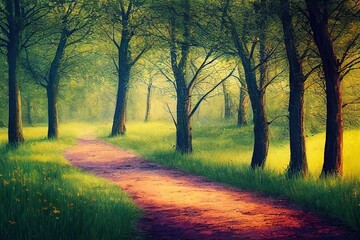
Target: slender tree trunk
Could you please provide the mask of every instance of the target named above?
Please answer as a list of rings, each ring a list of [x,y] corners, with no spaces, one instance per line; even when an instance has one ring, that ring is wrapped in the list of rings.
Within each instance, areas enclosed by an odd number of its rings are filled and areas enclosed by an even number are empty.
[[[257,85],[256,77],[254,69],[254,65],[252,61],[246,57],[241,54],[245,74],[245,78],[247,85],[248,92],[253,113],[254,135],[254,145],[252,158],[251,163],[251,167],[254,169],[259,167],[262,168],[265,166],[268,151],[269,143],[269,136],[267,118],[265,103],[264,91],[259,89]]]
[[[58,91],[56,86],[49,86],[45,89],[47,90],[48,110],[48,138],[50,139],[54,139],[58,138],[58,110],[57,105],[58,95]]]
[[[147,87],[147,94],[146,103],[145,120],[143,121],[147,122],[149,121],[151,106],[151,101],[152,87],[152,83],[150,82]]]
[[[260,82],[260,87],[258,86],[257,81],[255,70],[255,65],[254,60],[252,54],[247,54],[244,47],[245,44],[239,39],[241,39],[237,31],[236,26],[232,19],[228,16],[230,21],[233,40],[244,69],[246,83],[252,109],[253,113],[254,133],[254,144],[253,153],[252,157],[251,164],[252,169],[259,168],[264,168],[268,152],[269,142],[269,136],[267,118],[266,110],[265,105],[265,88],[262,88],[264,75],[263,77],[264,72],[260,72],[261,77]],[[262,7],[265,2],[262,0]]]
[[[239,127],[247,125],[247,120],[248,122],[247,115],[246,104],[248,96],[247,94],[246,87],[246,83],[241,78],[241,74],[240,65],[238,65],[238,70],[240,81],[239,80],[240,85],[239,90],[239,103],[237,115],[237,124]]]
[[[191,120],[189,117],[189,113],[191,101],[191,99],[186,89],[183,89],[179,90],[178,88],[177,98],[178,96],[177,103],[177,114],[176,137],[176,150],[181,153],[191,153],[193,149],[192,146],[192,135]]]
[[[226,120],[231,119],[231,100],[229,92],[225,83],[224,81],[222,84],[223,93],[224,97],[224,117]]]
[[[116,105],[114,117],[111,136],[124,135],[126,132],[126,125],[125,127],[126,119],[126,107],[127,101],[128,85],[130,68],[128,71],[123,74],[119,73],[119,80]]]
[[[68,37],[66,28],[64,27],[62,30],[60,38],[55,55],[50,67],[48,78],[48,82],[46,87],[48,104],[48,139],[58,139],[58,107],[57,109],[58,99],[59,83],[60,79],[59,74],[59,69],[61,65],[61,61],[65,52],[66,45]]]
[[[254,145],[258,147],[258,151],[254,150],[251,166],[253,169],[259,167],[264,168],[268,152],[269,142],[269,132],[268,128],[266,108],[265,93],[266,89],[265,85],[268,80],[268,64],[266,58],[266,45],[267,41],[266,34],[266,23],[267,19],[266,4],[266,0],[261,0],[261,16],[259,20],[259,28],[261,29],[259,37],[259,47],[260,63],[262,63],[259,68],[260,76],[259,83],[259,87],[256,92],[255,89],[252,89],[252,95],[257,97],[253,100],[254,122],[254,130],[255,136]],[[254,73],[254,69],[252,66],[252,70]],[[255,85],[256,83],[256,77],[255,79]]]
[[[268,152],[269,142],[269,134],[265,104],[264,91],[258,91],[252,95],[252,101],[251,101],[253,112],[254,134],[254,147],[251,165],[252,169],[259,168],[264,168]]]
[[[32,99],[30,93],[27,93],[26,100],[26,120],[27,124],[31,126],[33,125],[32,114]]]
[[[341,82],[342,77],[340,73],[340,68],[334,48],[332,39],[328,29],[328,15],[321,12],[321,6],[327,7],[319,4],[328,4],[316,1],[306,0],[306,3],[309,14],[309,20],[313,33],[315,42],[319,51],[322,63],[326,84],[327,113],[326,126],[326,137],[324,157],[324,162],[322,170],[322,176],[332,175],[337,176],[342,176],[342,161],[343,139],[342,99]]]
[[[290,13],[290,7],[289,0],[280,0],[281,8],[281,14],[280,16],[282,23],[284,34],[284,39],[290,70],[290,74],[289,78],[290,84],[289,115],[290,143],[290,163],[288,169],[288,176],[305,176],[308,170],[306,154],[305,134],[304,117],[305,119],[304,108],[304,86],[305,78],[304,76],[300,58],[296,48],[292,17]]]
[[[126,132],[126,128],[125,124],[126,120],[126,114],[127,96],[129,84],[131,67],[131,61],[130,57],[131,57],[129,50],[129,44],[131,37],[131,33],[129,32],[128,19],[123,19],[122,26],[123,24],[122,34],[120,44],[118,50],[118,84],[117,98],[111,134],[111,136],[124,135]]]
[[[237,121],[237,125],[239,126],[243,126],[247,125],[247,119],[246,102],[247,94],[244,88],[241,83],[239,97],[239,99],[238,116]]]
[[[177,51],[176,46],[177,42],[176,37],[176,21],[173,15],[170,18],[170,35],[171,39],[170,44],[170,54],[171,64],[176,83],[177,101],[176,131],[176,150],[183,154],[192,152],[192,132],[190,115],[191,103],[191,97],[192,87],[187,85],[186,78],[187,63],[190,49],[190,0],[184,0],[183,3],[184,10],[183,23],[183,35],[184,41],[181,47],[181,57],[178,64],[177,57]]]
[[[267,116],[265,106],[264,91],[259,89],[257,85],[256,75],[254,69],[254,62],[245,55],[239,42],[235,45],[237,45],[238,52],[242,62],[245,74],[245,78],[246,82],[251,105],[253,113],[254,133],[254,145],[252,158],[251,162],[251,166],[253,169],[258,167],[263,168],[267,157],[269,142],[269,136],[268,129]],[[237,38],[235,37],[235,41],[238,41]]]
[[[20,31],[17,18],[20,14],[20,4],[19,0],[11,1],[7,0],[6,3],[6,8],[8,12],[8,16],[7,16],[9,28],[9,41],[7,47],[8,76],[9,96],[9,108],[8,137],[8,141],[10,145],[17,145],[25,140],[24,139],[22,130],[21,109],[21,100],[19,86],[17,80],[17,63],[19,52]]]

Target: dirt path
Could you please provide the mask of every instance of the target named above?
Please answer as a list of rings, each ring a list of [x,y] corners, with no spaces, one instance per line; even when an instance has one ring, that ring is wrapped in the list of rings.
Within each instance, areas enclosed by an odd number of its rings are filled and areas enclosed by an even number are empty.
[[[80,139],[77,146],[69,150],[65,154],[72,164],[92,172],[99,176],[112,180],[128,193],[145,212],[145,216],[140,221],[139,226],[144,232],[145,239],[259,239],[358,239],[357,233],[352,233],[344,228],[314,214],[304,210],[285,200],[265,197],[257,193],[244,191],[178,170],[174,170],[145,160],[131,152],[123,150],[98,140],[90,140]]]

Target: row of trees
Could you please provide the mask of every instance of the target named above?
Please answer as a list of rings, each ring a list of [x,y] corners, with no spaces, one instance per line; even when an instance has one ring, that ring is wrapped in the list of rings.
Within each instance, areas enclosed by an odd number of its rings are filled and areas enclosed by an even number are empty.
[[[358,1],[344,0],[340,1],[282,0],[275,1],[263,0],[250,1],[220,0],[157,0],[108,0],[104,1],[66,0],[2,0],[0,10],[1,44],[7,57],[9,100],[9,143],[17,145],[23,141],[21,121],[21,104],[17,73],[19,68],[24,69],[32,80],[46,89],[48,104],[48,138],[58,138],[58,113],[57,106],[60,82],[71,77],[72,72],[86,65],[84,58],[88,55],[106,57],[114,64],[114,70],[118,80],[118,87],[111,136],[126,134],[126,113],[129,87],[137,69],[152,75],[151,79],[160,73],[173,88],[176,96],[176,112],[166,105],[176,127],[176,150],[186,154],[192,152],[192,118],[202,103],[217,87],[222,86],[226,102],[228,102],[226,81],[231,78],[238,79],[240,89],[238,119],[238,126],[246,124],[245,103],[248,95],[251,105],[254,128],[254,145],[251,165],[252,169],[265,167],[269,143],[269,126],[276,118],[268,121],[265,95],[267,88],[276,81],[289,73],[289,95],[288,111],[291,155],[288,176],[305,176],[307,172],[304,97],[307,82],[323,87],[326,94],[326,140],[322,175],[342,175],[342,107],[358,102],[356,98],[347,104],[342,102],[341,82],[347,74],[358,67],[360,62],[358,25],[360,6]],[[153,86],[152,79],[148,84],[148,99]],[[229,108],[225,108],[225,114],[229,117]],[[201,86],[205,85],[211,86],[206,90]],[[151,107],[148,102],[147,113]]]

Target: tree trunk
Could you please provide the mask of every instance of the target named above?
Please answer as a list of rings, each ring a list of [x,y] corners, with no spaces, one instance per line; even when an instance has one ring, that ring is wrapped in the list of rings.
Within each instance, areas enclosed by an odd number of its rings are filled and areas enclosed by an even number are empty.
[[[57,103],[58,95],[58,91],[56,86],[48,86],[46,89],[47,93],[48,107],[48,139],[54,139],[58,138],[58,112]]]
[[[146,103],[145,120],[143,121],[147,122],[149,121],[151,106],[151,99],[152,87],[152,83],[150,82],[147,87],[147,94]]]
[[[259,42],[259,52],[260,58],[259,60],[261,64],[259,68],[260,76],[259,83],[259,87],[255,88],[251,87],[251,95],[256,98],[253,101],[254,131],[255,135],[254,146],[254,151],[251,166],[254,169],[258,167],[264,168],[268,152],[269,142],[269,133],[267,119],[265,96],[266,87],[265,85],[268,80],[268,65],[266,53],[266,45],[267,41],[266,36],[266,23],[267,19],[266,4],[266,0],[261,0],[260,10],[261,12],[261,16],[258,24],[260,29]],[[255,76],[255,71],[252,63],[251,71]],[[253,81],[256,86],[256,76]]]
[[[262,90],[258,89],[255,72],[253,67],[254,63],[248,58],[241,54],[243,56],[242,61],[244,69],[248,92],[253,113],[254,135],[254,145],[252,158],[251,163],[251,167],[254,169],[259,167],[262,168],[265,166],[268,150],[269,142],[269,138],[267,118],[264,94],[266,93]]]
[[[238,116],[237,121],[237,125],[241,127],[247,125],[247,119],[246,102],[247,94],[244,88],[241,83],[239,97],[239,99]]]
[[[116,104],[113,122],[111,136],[124,135],[126,132],[126,128],[125,124],[126,118],[126,112],[127,96],[129,84],[130,76],[131,64],[129,48],[129,44],[131,37],[128,27],[128,19],[123,19],[123,27],[120,45],[118,49],[119,58],[118,63],[119,67],[118,68],[118,88],[117,95]]]
[[[326,84],[327,113],[326,126],[326,137],[324,157],[324,162],[322,170],[322,176],[332,175],[337,176],[342,176],[342,160],[343,138],[342,100],[341,81],[342,77],[340,73],[340,66],[334,49],[333,42],[328,29],[328,18],[327,14],[323,14],[320,9],[320,3],[316,1],[306,0],[306,3],[309,14],[309,20],[313,33],[315,42],[319,51],[322,63]]]
[[[192,146],[192,135],[191,120],[189,117],[190,104],[191,100],[189,94],[188,94],[186,89],[182,89],[184,90],[178,90],[177,97],[177,114],[176,137],[176,150],[181,153],[191,153],[193,149]]]
[[[245,55],[239,42],[235,36],[235,41],[237,41],[237,49],[243,65],[248,92],[253,113],[254,133],[254,145],[252,158],[251,162],[251,166],[253,169],[258,167],[263,168],[267,157],[269,142],[269,136],[268,129],[267,116],[265,106],[264,91],[260,90],[257,85],[256,76],[254,69],[254,65],[253,60],[249,58]]]
[[[290,13],[290,7],[289,0],[280,0],[281,8],[281,18],[284,35],[284,39],[290,70],[289,76],[290,86],[290,95],[288,111],[289,111],[290,146],[290,163],[287,171],[289,176],[305,176],[308,170],[306,154],[305,134],[304,117],[305,119],[304,108],[304,88],[305,76],[304,76],[300,58],[296,48],[292,17]]]
[[[55,55],[50,67],[48,78],[48,82],[46,87],[48,104],[48,139],[58,139],[58,110],[57,106],[59,83],[60,79],[59,74],[59,70],[63,56],[65,52],[66,45],[68,37],[66,28],[63,27],[60,38]]]
[[[222,84],[224,99],[224,118],[227,120],[231,119],[231,100],[229,92],[225,83],[224,81]]]
[[[171,64],[176,84],[177,101],[176,132],[176,150],[183,154],[192,152],[192,132],[190,115],[191,103],[191,94],[193,86],[187,85],[186,78],[187,63],[190,49],[190,0],[183,0],[184,7],[183,24],[183,37],[184,41],[181,47],[181,57],[178,64],[177,57],[177,51],[176,46],[177,42],[176,37],[176,21],[173,15],[170,18],[170,35],[171,39],[170,44],[170,56]]]
[[[30,93],[27,93],[26,100],[26,115],[25,120],[26,118],[26,122],[29,126],[33,126],[32,113],[32,101]]]
[[[127,95],[128,89],[129,73],[125,73],[123,74],[119,73],[119,81],[115,111],[113,122],[111,137],[112,136],[124,135],[126,132],[126,128],[125,124],[126,118],[126,111]]]
[[[269,134],[265,104],[264,91],[258,91],[253,93],[252,92],[250,99],[252,98],[251,102],[253,111],[254,135],[254,148],[252,157],[251,166],[253,169],[258,168],[264,168],[268,152],[269,142]]]
[[[248,54],[247,53],[244,47],[245,44],[239,39],[241,39],[237,31],[236,26],[231,17],[229,17],[231,30],[234,43],[243,66],[245,75],[245,79],[252,109],[253,111],[254,135],[254,144],[253,153],[252,157],[251,164],[252,169],[259,168],[264,168],[268,152],[269,140],[267,117],[265,105],[265,97],[264,99],[265,90],[261,87],[263,84],[263,79],[260,79],[260,88],[258,87],[253,56]],[[262,4],[264,1],[262,0]],[[264,73],[263,71],[261,75]]]
[[[20,14],[20,4],[18,0],[14,1],[6,1],[6,8],[8,12],[8,16],[7,16],[9,28],[9,41],[7,47],[8,76],[9,93],[9,111],[8,134],[8,143],[11,145],[17,145],[25,140],[24,139],[22,130],[21,109],[21,101],[20,92],[17,80],[17,60],[19,54],[20,34],[20,28],[18,25],[18,20],[16,19]]]

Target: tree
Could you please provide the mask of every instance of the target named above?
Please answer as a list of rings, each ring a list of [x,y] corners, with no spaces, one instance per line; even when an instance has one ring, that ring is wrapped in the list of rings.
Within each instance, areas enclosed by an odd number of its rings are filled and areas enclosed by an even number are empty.
[[[282,24],[288,62],[289,64],[289,75],[290,94],[288,111],[289,111],[290,146],[290,163],[287,171],[289,176],[305,176],[308,170],[307,166],[304,118],[305,118],[304,107],[304,86],[306,78],[304,74],[300,57],[297,48],[296,40],[292,17],[290,10],[290,5],[289,0],[280,0],[280,17]]]
[[[143,1],[130,0],[126,1],[120,0],[109,0],[104,3],[103,7],[105,11],[105,25],[103,28],[106,35],[111,41],[116,48],[117,52],[117,60],[113,59],[118,75],[118,86],[115,111],[113,121],[111,136],[123,135],[126,131],[125,120],[126,122],[126,107],[129,84],[131,76],[131,69],[134,65],[149,48],[149,46],[138,38],[134,39],[136,37],[140,36],[143,31],[141,28],[144,23],[144,16],[142,8],[145,6]],[[134,40],[137,40],[137,47],[142,49],[135,54],[131,51],[134,49],[135,45]]]
[[[232,111],[231,113],[232,107],[232,101],[230,93],[228,87],[224,81],[221,85],[222,85],[222,89],[224,100],[224,117],[227,121],[228,120],[232,118]]]
[[[8,126],[7,125],[6,123],[8,118],[8,102],[7,98],[8,94],[8,84],[7,71],[7,67],[5,64],[0,64],[0,96],[3,96],[0,102],[0,128],[4,128]],[[0,56],[0,61],[4,63],[6,62],[6,58],[5,54],[2,54],[4,49],[0,48],[1,53]]]
[[[43,25],[47,29],[40,32],[39,43],[46,43],[53,48],[55,43],[55,50],[52,55],[48,54],[54,49],[47,49],[42,46],[42,50],[47,52],[42,52],[42,56],[32,57],[36,53],[29,54],[29,46],[26,50],[25,64],[24,65],[41,86],[46,89],[48,106],[48,133],[47,135],[49,139],[58,138],[58,101],[60,81],[67,65],[70,64],[70,59],[77,55],[76,45],[84,40],[90,33],[95,20],[95,6],[93,2],[89,1],[63,1],[55,0],[50,3],[50,10],[46,20],[49,21]],[[67,56],[66,49],[70,52]],[[49,55],[51,59],[46,61]],[[39,58],[43,62],[39,63]],[[36,51],[42,51],[37,48]]]
[[[242,127],[242,126],[246,126],[248,123],[248,119],[246,106],[248,101],[248,96],[246,87],[246,83],[243,78],[242,76],[241,67],[242,66],[238,65],[238,71],[239,77],[238,75],[239,91],[239,102],[237,112],[237,126]]]
[[[8,84],[9,106],[8,136],[8,142],[12,145],[16,145],[24,141],[22,129],[21,114],[21,104],[19,87],[17,77],[17,63],[20,50],[21,46],[20,47],[21,30],[23,22],[18,20],[22,19],[20,8],[20,0],[15,1],[7,0],[2,2],[4,3],[1,9],[2,16],[1,23],[2,34],[8,39],[1,38],[3,47],[6,47],[7,51],[8,75]]]
[[[346,37],[347,32],[352,33],[355,29],[351,22],[355,17],[358,21],[359,13],[359,1],[314,1],[306,0],[307,15],[311,28],[313,34],[313,38],[318,50],[318,53],[322,63],[322,68],[325,80],[326,96],[326,137],[324,157],[324,162],[322,170],[322,176],[333,175],[338,176],[342,176],[342,156],[343,140],[342,95],[341,82],[345,75],[355,68],[360,62],[359,52],[357,47],[360,36],[360,33],[351,34],[345,42],[344,48],[338,47],[338,51],[335,51],[335,41],[342,36]],[[336,31],[336,26],[341,29]],[[341,55],[339,50],[343,50]]]
[[[150,71],[147,76],[147,80],[144,80],[143,82],[146,86],[147,87],[146,102],[146,108],[145,113],[144,122],[148,122],[150,118],[151,105],[152,91],[153,93],[154,83],[154,79],[158,74],[158,72],[156,71]]]
[[[160,71],[174,87],[176,92],[176,120],[170,109],[169,109],[176,127],[176,150],[184,154],[192,152],[192,130],[191,121],[192,117],[197,110],[204,99],[231,76],[234,70],[233,70],[225,77],[199,98],[197,102],[193,103],[193,91],[196,86],[205,80],[201,75],[205,69],[211,65],[222,55],[215,52],[216,47],[212,46],[203,46],[201,38],[205,36],[199,29],[205,29],[198,26],[202,23],[199,19],[195,20],[196,16],[195,11],[201,9],[196,7],[196,3],[192,2],[192,6],[189,0],[183,0],[179,2],[175,1],[165,4],[155,4],[153,8],[157,10],[163,25],[163,30],[155,26],[157,32],[160,39],[165,40],[168,44],[170,56],[171,69],[174,79],[170,77],[159,67]]]
[[[276,49],[276,46],[272,49],[268,49],[268,42],[266,32],[268,19],[267,4],[266,0],[256,1],[250,9],[252,12],[254,7],[256,13],[254,16],[256,19],[254,24],[249,19],[250,14],[246,10],[246,6],[243,5],[245,13],[242,11],[243,17],[239,25],[235,21],[232,10],[231,0],[227,0],[224,7],[222,19],[223,23],[230,32],[235,48],[243,66],[247,88],[253,112],[254,134],[254,146],[251,164],[252,169],[264,167],[268,151],[269,143],[269,133],[265,101],[265,93],[266,89],[277,76],[270,79],[268,73],[268,63]],[[258,30],[255,34],[250,35],[250,26]],[[255,51],[258,45],[258,62],[256,65],[256,60]]]
[[[21,101],[18,78],[18,61],[21,50],[26,46],[33,36],[29,28],[33,26],[34,23],[44,16],[42,14],[43,7],[35,0],[24,1],[22,0],[3,0],[0,4],[0,25],[1,31],[0,42],[0,46],[6,48],[6,52],[8,68],[8,88],[9,104],[8,139],[9,144],[16,145],[24,141],[22,129],[21,110]]]

